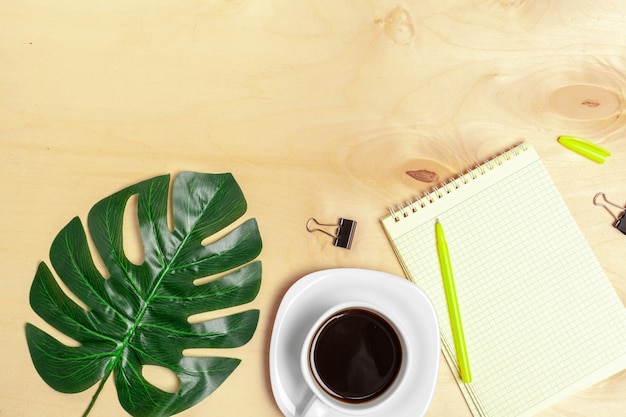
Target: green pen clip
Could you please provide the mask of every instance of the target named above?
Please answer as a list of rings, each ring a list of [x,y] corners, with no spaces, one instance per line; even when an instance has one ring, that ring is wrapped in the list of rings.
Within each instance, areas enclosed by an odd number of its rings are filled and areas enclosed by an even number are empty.
[[[593,161],[601,164],[605,162],[606,158],[612,154],[609,151],[596,144],[589,142],[589,141],[571,136],[560,136],[557,141],[567,148]]]

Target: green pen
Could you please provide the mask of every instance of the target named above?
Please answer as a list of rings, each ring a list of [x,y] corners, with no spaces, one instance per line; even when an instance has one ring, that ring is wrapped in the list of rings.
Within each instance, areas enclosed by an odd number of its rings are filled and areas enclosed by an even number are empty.
[[[589,141],[571,136],[560,136],[557,141],[567,148],[593,161],[601,164],[605,162],[606,158],[612,154],[609,151],[600,146]]]
[[[436,220],[436,240],[440,266],[443,279],[444,287],[449,313],[455,347],[457,354],[461,377],[464,383],[468,383],[472,381],[472,376],[470,368],[461,317],[457,297],[453,274],[447,245],[443,229],[438,219]]]

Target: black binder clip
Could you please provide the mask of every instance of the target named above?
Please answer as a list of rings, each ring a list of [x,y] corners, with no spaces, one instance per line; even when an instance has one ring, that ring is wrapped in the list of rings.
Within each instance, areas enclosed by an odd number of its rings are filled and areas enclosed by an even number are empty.
[[[600,206],[605,208],[611,215],[615,220],[613,226],[617,229],[624,234],[626,234],[626,221],[625,217],[626,211],[626,207],[624,207],[609,201],[608,200],[602,191],[594,196],[593,202],[596,206]],[[622,212],[618,216],[613,213],[606,204],[597,201],[599,197],[603,198],[605,202],[615,207],[619,208]]]
[[[325,224],[319,223],[315,218],[310,218],[307,222],[306,227],[308,232],[314,232],[319,231],[329,236],[334,239],[333,244],[334,246],[343,248],[350,249],[354,235],[357,223],[356,221],[343,218],[340,218],[338,224]],[[335,233],[334,235],[322,229],[316,228],[311,228],[311,223],[314,223],[319,226],[336,227]]]

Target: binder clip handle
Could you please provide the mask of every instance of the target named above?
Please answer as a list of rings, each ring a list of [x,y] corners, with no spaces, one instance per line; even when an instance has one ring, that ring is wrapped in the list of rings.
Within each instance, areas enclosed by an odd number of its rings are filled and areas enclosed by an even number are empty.
[[[340,218],[338,224],[332,224],[320,223],[314,218],[309,218],[306,224],[306,229],[310,232],[321,232],[333,238],[333,246],[349,249],[350,250],[357,222],[353,220],[342,218]],[[313,223],[318,226],[325,227],[336,227],[335,234],[333,234],[321,228],[310,226]]]
[[[602,207],[609,212],[616,222],[612,225],[624,234],[626,234],[626,221],[623,221],[626,214],[626,207],[621,206],[608,200],[604,192],[599,192],[594,196],[593,201],[594,205]],[[607,205],[608,204],[615,207],[621,210],[621,214],[619,216],[615,215]],[[598,201],[599,198],[602,198],[606,204]]]

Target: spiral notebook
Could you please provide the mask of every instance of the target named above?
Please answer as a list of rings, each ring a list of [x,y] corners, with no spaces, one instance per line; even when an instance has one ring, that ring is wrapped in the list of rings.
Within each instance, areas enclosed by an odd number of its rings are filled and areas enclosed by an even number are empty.
[[[626,310],[578,227],[535,150],[527,143],[522,143],[425,193],[392,209],[381,221],[394,250],[407,276],[427,293],[433,302],[439,319],[443,353],[474,416],[515,417],[533,415],[554,402],[626,368]],[[444,225],[454,275],[473,381],[465,385],[460,378],[436,248],[435,233],[436,218]]]

